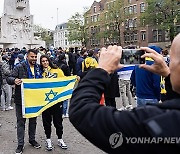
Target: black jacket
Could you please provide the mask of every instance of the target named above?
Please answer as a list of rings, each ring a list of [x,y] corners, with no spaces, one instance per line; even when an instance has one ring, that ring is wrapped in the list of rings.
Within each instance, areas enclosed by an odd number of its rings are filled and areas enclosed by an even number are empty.
[[[7,80],[6,78],[8,84],[10,85],[14,85],[15,84],[15,80],[16,78],[20,79],[24,79],[28,78],[28,71],[27,66],[25,61],[21,63],[14,67],[13,71],[11,73],[7,78]],[[14,100],[15,104],[17,104],[22,105],[21,92],[21,85],[15,85],[15,91]],[[38,66],[39,68],[39,65]]]
[[[56,64],[63,72],[65,76],[71,76],[70,70],[66,62],[65,62],[61,60],[59,60]]]
[[[73,93],[70,105],[69,116],[70,114],[70,120],[74,127],[91,142],[98,147],[108,153],[127,154],[133,154],[131,153],[140,154],[149,153],[153,154],[161,153],[165,154],[178,153],[180,152],[180,147],[176,144],[163,144],[161,141],[157,144],[133,144],[127,143],[127,137],[144,137],[148,138],[157,137],[180,137],[180,100],[176,100],[171,102],[166,102],[162,104],[154,105],[148,105],[141,107],[136,108],[131,111],[119,111],[115,108],[98,105],[102,94],[110,81],[108,73],[101,69],[94,69],[85,76],[81,81],[78,86]],[[121,141],[121,134],[123,137],[123,144]]]
[[[177,93],[172,90],[172,86],[170,80],[170,74],[169,76],[165,78],[165,88],[167,92],[165,96],[166,96],[166,100],[170,100],[174,98],[180,98],[180,94]]]
[[[110,74],[110,77],[111,79],[107,89],[106,88],[104,95],[105,93],[105,97],[111,98],[120,97],[119,88],[118,77],[117,72]]]

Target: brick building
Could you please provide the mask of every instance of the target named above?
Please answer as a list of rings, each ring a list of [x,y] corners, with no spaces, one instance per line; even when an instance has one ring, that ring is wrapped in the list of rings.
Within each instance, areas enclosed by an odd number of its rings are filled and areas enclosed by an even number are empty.
[[[118,4],[114,2],[117,0],[101,0],[100,2],[94,1],[92,5],[89,10],[85,13],[84,18],[85,16],[85,24],[87,32],[88,37],[87,47],[89,48],[93,48],[98,47],[107,46],[110,44],[116,44],[120,45],[124,47],[131,46],[137,47],[146,46],[153,44],[161,46],[163,48],[171,43],[170,42],[170,38],[168,37],[168,33],[169,32],[158,29],[155,27],[148,27],[150,26],[140,24],[140,15],[145,11],[146,7],[146,5],[145,0],[125,0],[123,1],[123,5],[124,17],[121,23],[120,22],[118,26],[118,22],[108,19],[108,23],[101,19],[106,18],[106,15],[110,14],[110,9],[111,7]],[[118,33],[121,35],[114,37],[114,35],[108,35],[108,37],[105,35],[102,35],[102,33],[106,34],[107,30],[108,31],[112,34]]]

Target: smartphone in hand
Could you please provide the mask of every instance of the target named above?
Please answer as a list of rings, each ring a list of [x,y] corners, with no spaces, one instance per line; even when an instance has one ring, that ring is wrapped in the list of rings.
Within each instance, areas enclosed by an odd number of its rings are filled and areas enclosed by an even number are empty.
[[[145,64],[145,58],[141,58],[141,56],[145,54],[145,51],[144,50],[136,49],[123,49],[122,51],[122,55],[120,63],[123,64],[128,65],[132,65]]]

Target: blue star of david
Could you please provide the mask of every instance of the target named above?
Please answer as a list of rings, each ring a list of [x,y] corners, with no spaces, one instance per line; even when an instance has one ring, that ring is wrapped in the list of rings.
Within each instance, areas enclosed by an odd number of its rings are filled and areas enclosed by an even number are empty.
[[[50,101],[56,96],[58,92],[55,92],[51,89],[49,93],[45,93],[46,97],[45,101]],[[53,98],[51,99],[48,97],[52,96],[53,94]]]

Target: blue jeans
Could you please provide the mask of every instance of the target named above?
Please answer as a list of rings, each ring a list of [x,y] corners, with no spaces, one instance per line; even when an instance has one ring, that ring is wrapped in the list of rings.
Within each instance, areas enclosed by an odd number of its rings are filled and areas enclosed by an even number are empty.
[[[156,99],[147,99],[137,98],[137,107],[146,105],[148,103],[158,103],[158,100]]]
[[[63,115],[66,115],[67,114],[68,104],[68,100],[65,100],[63,103]]]

